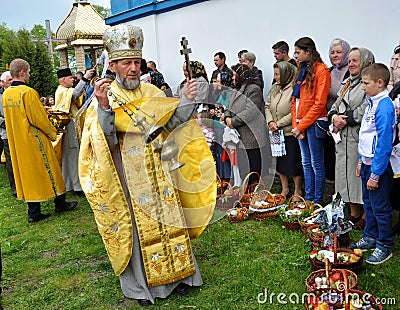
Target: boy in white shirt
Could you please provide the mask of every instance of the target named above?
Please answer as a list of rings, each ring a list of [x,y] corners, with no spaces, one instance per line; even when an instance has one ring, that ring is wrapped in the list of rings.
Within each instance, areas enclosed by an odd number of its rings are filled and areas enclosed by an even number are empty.
[[[366,215],[366,224],[361,240],[349,246],[352,249],[359,248],[365,251],[375,248],[374,252],[366,259],[367,263],[376,265],[384,262],[392,257],[391,247],[393,243],[392,226],[392,208],[390,202],[390,193],[393,183],[393,172],[389,161],[392,150],[392,146],[394,135],[394,126],[396,121],[394,105],[389,97],[386,88],[388,84],[390,75],[389,71],[384,64],[375,63],[366,68],[362,72],[363,89],[367,96],[368,103],[361,124],[358,149],[359,153],[359,164],[355,173],[361,177],[364,208]]]

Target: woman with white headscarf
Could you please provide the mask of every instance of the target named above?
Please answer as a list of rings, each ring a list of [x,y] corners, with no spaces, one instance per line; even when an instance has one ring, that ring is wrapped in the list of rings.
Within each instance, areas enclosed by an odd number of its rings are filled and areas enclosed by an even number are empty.
[[[365,92],[362,89],[361,73],[363,69],[375,62],[374,56],[372,52],[365,48],[354,47],[350,50],[348,64],[350,77],[343,81],[338,93],[338,98],[330,110],[328,117],[334,128],[333,133],[340,133],[340,140],[336,144],[335,188],[336,192],[339,192],[342,197],[343,201],[350,205],[351,214],[349,218],[355,225],[355,228],[362,229],[365,225],[365,221],[362,217],[362,205],[363,203],[361,185],[361,179],[356,176],[355,172],[358,162],[358,151],[359,131],[366,104]]]
[[[332,106],[338,98],[338,91],[344,79],[349,78],[348,63],[348,57],[350,49],[349,43],[339,38],[335,38],[330,45],[329,52],[329,56],[332,66],[329,68],[331,77],[331,84],[326,105],[327,112],[328,110],[329,112]],[[324,161],[326,177],[326,180],[333,182],[335,178],[335,144],[333,139],[329,138],[324,140]],[[326,191],[330,191],[326,187]]]

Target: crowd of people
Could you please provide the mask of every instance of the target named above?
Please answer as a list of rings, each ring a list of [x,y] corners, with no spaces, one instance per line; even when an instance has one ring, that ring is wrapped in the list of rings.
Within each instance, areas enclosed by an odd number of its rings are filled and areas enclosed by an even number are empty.
[[[392,209],[400,209],[397,191],[400,178],[399,115],[400,73],[400,47],[396,47],[389,67],[376,63],[372,52],[366,48],[352,46],[343,39],[335,38],[329,48],[330,67],[324,64],[312,38],[303,36],[294,42],[294,58],[289,58],[289,44],[281,41],[271,45],[276,62],[270,64],[273,80],[267,96],[263,98],[263,90],[268,81],[264,81],[262,71],[255,66],[257,56],[249,50],[238,51],[238,63],[228,68],[224,52],[214,53],[215,70],[209,78],[203,64],[196,60],[182,63],[183,80],[176,90],[171,89],[153,61],[146,61],[142,56],[143,33],[138,26],[119,25],[111,27],[104,35],[107,51],[109,76],[94,83],[88,83],[96,75],[94,68],[74,75],[68,67],[57,71],[59,86],[54,96],[42,97],[29,86],[30,64],[21,58],[10,62],[10,70],[2,73],[1,146],[6,158],[6,169],[13,195],[27,202],[29,223],[47,219],[51,214],[41,212],[40,201],[54,198],[55,212],[73,211],[79,203],[66,201],[65,192],[84,193],[92,208],[114,271],[119,276],[123,293],[143,305],[153,304],[156,298],[164,298],[172,293],[185,294],[188,286],[201,286],[202,280],[189,240],[199,236],[211,218],[215,201],[215,173],[223,180],[239,187],[250,173],[249,185],[270,174],[274,161],[281,184],[281,194],[289,197],[294,194],[317,204],[324,204],[325,181],[335,182],[335,189],[349,208],[348,220],[358,229],[364,229],[361,240],[349,247],[374,250],[366,261],[371,264],[381,264],[392,257],[393,235],[400,232],[398,223],[392,230]],[[167,144],[170,152],[176,146],[182,148],[179,158],[186,159],[179,176],[174,171],[162,169],[167,154],[158,148]],[[47,116],[49,111],[62,112],[71,119],[64,129],[55,128]],[[213,164],[202,170],[200,181],[196,172],[207,160]],[[171,186],[174,182],[178,184],[191,183],[190,190]],[[199,129],[206,139],[196,139]]]

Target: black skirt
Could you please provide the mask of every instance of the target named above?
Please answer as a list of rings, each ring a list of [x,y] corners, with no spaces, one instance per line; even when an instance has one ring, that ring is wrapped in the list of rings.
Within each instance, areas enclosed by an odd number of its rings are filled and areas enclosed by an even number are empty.
[[[285,143],[286,155],[281,157],[277,157],[277,162],[276,171],[282,174],[289,176],[302,176],[303,172],[301,160],[301,154],[299,145],[298,141],[295,137],[291,136],[285,136]]]

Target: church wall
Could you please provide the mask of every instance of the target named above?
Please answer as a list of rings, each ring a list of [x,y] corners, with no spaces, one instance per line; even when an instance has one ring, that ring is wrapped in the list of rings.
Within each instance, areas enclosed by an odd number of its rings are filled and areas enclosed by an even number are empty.
[[[398,25],[399,8],[393,0],[382,0],[378,3],[361,0],[352,0],[320,1],[308,0],[298,1],[288,0],[284,2],[259,0],[246,1],[238,0],[211,0],[162,14],[145,17],[129,22],[143,28],[145,39],[143,57],[156,62],[160,72],[164,74],[168,83],[173,87],[183,80],[182,65],[184,58],[179,54],[181,37],[186,36],[193,51],[189,58],[200,61],[205,65],[209,77],[214,69],[213,56],[217,51],[224,51],[227,56],[227,64],[231,66],[237,62],[237,52],[245,48],[255,53],[257,57],[256,66],[263,71],[266,86],[265,95],[268,91],[273,72],[272,67],[274,60],[271,46],[281,39],[289,43],[291,56],[293,52],[293,43],[302,36],[309,36],[314,39],[325,63],[330,66],[328,55],[330,41],[337,37],[347,40],[351,46],[368,47],[375,55],[377,61],[388,65],[394,47],[399,44]]]

